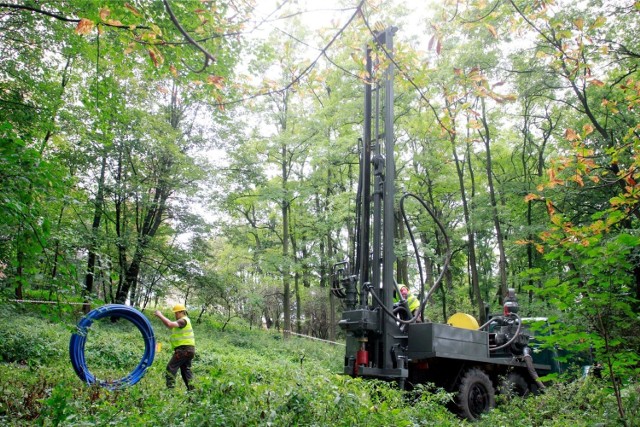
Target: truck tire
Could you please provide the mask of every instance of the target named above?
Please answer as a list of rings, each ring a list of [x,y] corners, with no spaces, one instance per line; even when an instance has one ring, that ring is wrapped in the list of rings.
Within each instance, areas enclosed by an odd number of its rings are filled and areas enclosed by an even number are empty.
[[[501,383],[499,389],[499,394],[513,395],[523,397],[527,396],[530,392],[529,385],[522,375],[515,372],[510,372]]]
[[[495,406],[495,390],[489,377],[480,368],[470,368],[463,376],[459,384],[456,401],[460,416],[472,421],[478,419],[482,414]]]

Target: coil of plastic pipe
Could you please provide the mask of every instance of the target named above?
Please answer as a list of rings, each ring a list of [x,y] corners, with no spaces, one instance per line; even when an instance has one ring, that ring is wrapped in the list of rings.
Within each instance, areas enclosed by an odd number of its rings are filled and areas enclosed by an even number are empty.
[[[91,311],[79,321],[76,332],[72,334],[69,347],[70,357],[74,370],[80,379],[90,385],[96,383],[102,387],[112,390],[121,389],[136,384],[144,375],[147,369],[152,365],[155,354],[155,336],[150,322],[141,312],[129,306],[118,304],[108,304]],[[122,318],[131,322],[138,328],[143,337],[145,345],[144,353],[137,367],[123,378],[116,380],[98,380],[87,368],[85,357],[85,346],[89,329],[93,322],[105,317]]]

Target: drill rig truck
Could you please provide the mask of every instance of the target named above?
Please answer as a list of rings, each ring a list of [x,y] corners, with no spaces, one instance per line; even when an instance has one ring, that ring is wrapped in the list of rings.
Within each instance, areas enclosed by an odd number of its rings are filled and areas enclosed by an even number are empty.
[[[394,303],[394,295],[400,295],[394,269],[396,262],[394,243],[396,225],[395,204],[399,203],[406,225],[408,221],[402,209],[404,200],[414,196],[430,214],[441,234],[446,237],[445,229],[427,205],[416,196],[407,193],[396,201],[393,121],[394,91],[393,37],[397,29],[392,27],[375,34],[373,45],[366,48],[366,66],[369,79],[364,86],[364,131],[360,143],[360,172],[356,203],[357,211],[355,252],[352,261],[339,262],[333,267],[332,294],[344,300],[344,309],[339,325],[346,335],[346,348],[343,373],[354,377],[395,381],[401,389],[410,389],[416,385],[430,383],[455,395],[454,409],[464,418],[474,420],[494,405],[496,390],[508,389],[521,396],[544,387],[538,377],[552,371],[551,364],[535,363],[529,344],[530,336],[517,313],[517,301],[512,290],[505,296],[504,313],[490,317],[482,326],[472,316],[462,313],[453,314],[444,325],[420,319],[426,304],[442,280],[450,259],[450,250],[446,256],[440,274],[426,294],[423,280],[421,293],[421,304],[415,314],[409,311],[404,300]],[[385,56],[386,67],[374,66],[372,56],[374,46]],[[409,231],[419,266],[420,260],[410,226]],[[383,77],[373,78],[379,67]]]

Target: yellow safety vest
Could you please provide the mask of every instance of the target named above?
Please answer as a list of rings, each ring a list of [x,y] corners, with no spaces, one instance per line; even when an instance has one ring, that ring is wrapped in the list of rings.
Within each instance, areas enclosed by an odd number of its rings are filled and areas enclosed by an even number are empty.
[[[170,337],[170,341],[172,349],[174,349],[179,346],[184,346],[186,345],[195,346],[195,338],[192,326],[189,318],[185,316],[181,319],[185,319],[187,323],[183,328],[173,328]]]
[[[407,297],[407,304],[410,311],[412,314],[420,305],[420,301],[411,293],[409,293]],[[394,302],[399,302],[401,298],[395,297],[394,298]]]
[[[410,311],[413,312],[418,308],[419,308],[420,304],[419,300],[412,294],[408,294],[407,301],[408,306]]]

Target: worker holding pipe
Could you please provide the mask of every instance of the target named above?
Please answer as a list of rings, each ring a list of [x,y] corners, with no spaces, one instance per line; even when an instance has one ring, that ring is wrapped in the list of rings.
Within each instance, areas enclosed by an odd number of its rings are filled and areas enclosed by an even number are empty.
[[[159,318],[167,328],[171,329],[170,342],[172,348],[174,352],[172,357],[168,363],[166,369],[166,384],[168,389],[173,389],[175,386],[177,371],[180,370],[182,378],[188,391],[194,390],[192,382],[193,376],[191,369],[191,365],[195,355],[195,338],[192,326],[186,308],[183,304],[176,304],[172,310],[176,319],[172,321],[166,317],[157,309],[154,314]]]

